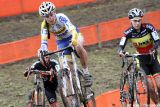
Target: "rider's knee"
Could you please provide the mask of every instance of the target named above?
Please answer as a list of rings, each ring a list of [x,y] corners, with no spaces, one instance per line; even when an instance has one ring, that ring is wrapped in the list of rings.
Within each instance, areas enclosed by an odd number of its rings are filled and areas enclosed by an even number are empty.
[[[56,99],[52,98],[49,100],[49,102],[51,106],[52,107],[57,107],[57,103]]]
[[[57,107],[57,102],[55,102],[51,104],[50,103],[51,107]]]
[[[153,78],[156,79],[160,80],[160,74],[158,73],[157,73],[153,75]]]

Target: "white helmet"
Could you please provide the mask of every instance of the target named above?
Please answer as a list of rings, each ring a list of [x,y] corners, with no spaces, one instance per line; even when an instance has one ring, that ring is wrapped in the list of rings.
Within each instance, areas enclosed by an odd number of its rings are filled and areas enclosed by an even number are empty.
[[[56,9],[55,5],[51,2],[42,2],[42,3],[39,7],[39,12],[40,16],[44,16],[45,17],[46,16],[52,12],[56,10]]]
[[[134,8],[130,10],[128,14],[129,19],[133,19],[135,17],[143,17],[144,13],[142,12],[143,11],[137,8]]]

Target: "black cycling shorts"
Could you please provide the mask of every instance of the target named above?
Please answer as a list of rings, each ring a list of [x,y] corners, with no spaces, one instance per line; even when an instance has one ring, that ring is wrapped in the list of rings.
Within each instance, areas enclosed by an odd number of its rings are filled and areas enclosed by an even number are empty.
[[[58,84],[57,79],[55,76],[52,81],[44,81],[44,85],[45,91],[46,96],[50,104],[51,104],[57,101],[56,92],[55,92],[57,88]]]
[[[57,98],[55,90],[53,90],[49,88],[45,88],[45,93],[49,103],[51,104],[57,101]]]
[[[160,73],[160,64],[157,57],[157,54],[155,54],[155,57],[150,56],[152,55],[143,56],[139,57],[140,64],[141,68],[145,71],[146,75],[153,75],[159,73]]]

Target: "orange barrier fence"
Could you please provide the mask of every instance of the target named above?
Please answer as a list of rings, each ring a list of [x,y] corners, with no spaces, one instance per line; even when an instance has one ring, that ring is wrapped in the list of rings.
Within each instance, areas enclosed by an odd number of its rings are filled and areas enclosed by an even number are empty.
[[[113,21],[104,22],[94,25],[84,27],[80,28],[80,30],[84,36],[85,40],[85,45],[89,45],[96,44],[100,42],[111,40],[119,38],[123,35],[124,30],[128,27],[129,27],[129,20],[126,18],[119,18],[121,19],[111,20]],[[2,44],[0,46],[0,64],[3,64],[19,60],[27,58],[32,58],[30,57],[36,56],[37,50],[40,46],[40,36],[35,36],[27,39],[22,40],[14,42]],[[145,16],[145,20],[147,20],[147,22],[151,23],[158,29],[160,29],[160,20],[159,22],[160,16],[160,10],[156,10],[158,11],[151,12],[146,14]],[[55,40],[54,36],[51,36],[51,38],[49,41],[49,50],[55,50],[56,48]]]
[[[117,88],[116,90],[106,92],[96,97],[96,106],[99,107],[122,107],[120,100],[120,92]],[[152,99],[151,101],[150,99],[150,107],[156,107],[153,103]],[[145,105],[142,100],[143,99],[138,99],[143,102],[140,104],[144,104]],[[131,107],[129,105],[126,107]],[[134,107],[139,107],[135,105]],[[143,106],[141,107],[145,107],[147,106]]]
[[[26,13],[30,12],[34,12],[38,10],[38,8],[41,3],[42,2],[47,0],[14,0],[14,3],[13,0],[0,0],[0,8],[1,6],[0,13],[0,17],[2,17],[14,15]],[[87,2],[93,2],[97,0],[48,0],[46,1],[50,1],[54,3],[56,7],[59,7],[57,8],[61,7],[73,5]]]

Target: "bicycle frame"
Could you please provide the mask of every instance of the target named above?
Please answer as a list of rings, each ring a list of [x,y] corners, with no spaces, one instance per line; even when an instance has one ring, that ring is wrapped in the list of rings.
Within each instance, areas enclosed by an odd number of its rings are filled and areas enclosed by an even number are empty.
[[[32,74],[33,72],[34,76],[34,89],[32,93],[32,95],[33,107],[45,107],[45,96],[44,87],[43,80],[40,74],[42,72],[38,70],[29,70],[29,72],[27,78],[28,80],[30,73]],[[45,72],[44,70],[43,72]]]
[[[140,104],[139,99],[137,94],[145,94],[146,91],[147,99],[147,104],[149,104],[150,103],[149,98],[150,97],[149,93],[148,82],[146,78],[145,72],[142,72],[141,68],[136,67],[139,66],[136,64],[138,64],[136,60],[137,57],[142,55],[146,55],[146,54],[129,54],[131,55],[126,55],[123,60],[123,64],[122,66],[123,68],[125,64],[126,66],[125,71],[128,73],[124,76],[123,74],[121,80],[121,82],[123,78],[124,80],[123,79],[123,84],[124,85],[120,86],[122,102],[123,102],[123,94],[124,86],[126,81],[125,76],[127,76],[127,78],[129,85],[129,92],[128,90],[129,98],[129,102],[131,105],[133,107],[133,103],[135,100],[134,100],[136,97],[136,102],[139,104]],[[138,78],[140,75],[140,82],[142,82],[142,86],[144,90],[144,93],[140,93],[138,92],[139,88],[138,84],[138,80],[137,76]],[[130,63],[127,62],[129,62],[128,58],[132,58]],[[144,79],[142,81],[141,79],[141,75],[142,75]],[[144,84],[145,82],[146,88],[145,90]],[[148,55],[150,54],[147,54],[147,56]],[[122,74],[124,73],[123,71]]]
[[[82,102],[84,105],[84,107],[89,107],[88,103],[89,97],[92,100],[93,106],[90,107],[96,107],[96,103],[94,97],[94,93],[91,88],[87,89],[86,88],[85,86],[81,86],[81,82],[79,76],[82,76],[84,80],[84,73],[78,69],[77,61],[76,59],[76,55],[74,51],[74,47],[70,44],[70,45],[62,49],[52,52],[49,53],[42,56],[45,56],[61,52],[62,55],[58,56],[61,57],[62,61],[60,63],[61,67],[61,71],[63,72],[59,72],[62,77],[60,76],[58,80],[60,85],[61,84],[65,84],[68,82],[65,79],[64,75],[61,74],[65,73],[69,76],[66,77],[70,79],[69,80],[71,84],[72,93],[71,95],[67,95],[67,92],[65,92],[65,91],[67,87],[64,85],[62,89],[61,85],[60,86],[60,91],[63,90],[65,93],[62,92],[59,92],[64,94],[64,96],[63,95],[61,95],[62,101],[63,99],[65,107],[80,107]],[[65,102],[67,103],[69,102],[66,102],[63,98],[64,97],[65,95],[65,97],[71,96],[75,96],[76,98],[77,105],[73,106],[72,104],[72,106],[67,104],[65,104]],[[64,52],[63,51],[67,49],[71,49],[71,59],[72,57],[71,61],[72,65],[68,64],[68,62],[64,56]],[[91,91],[89,95],[85,95],[83,94],[87,94],[87,90]],[[83,91],[82,93],[82,89],[83,87]]]

